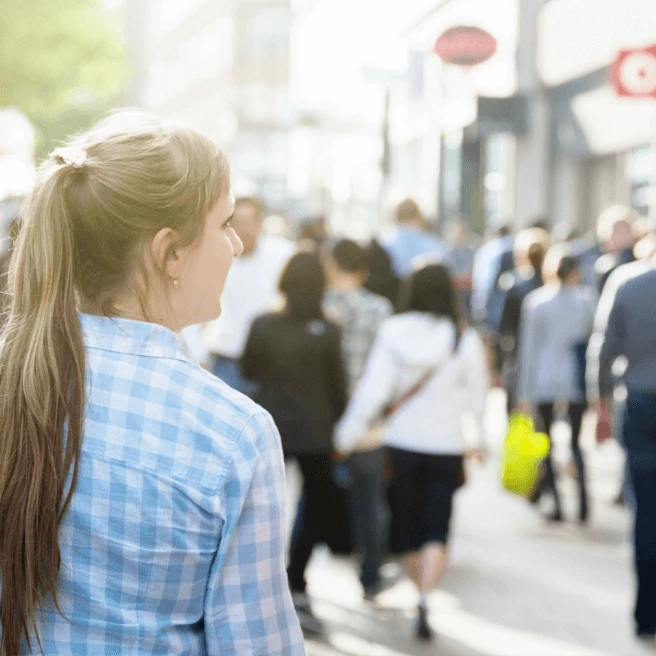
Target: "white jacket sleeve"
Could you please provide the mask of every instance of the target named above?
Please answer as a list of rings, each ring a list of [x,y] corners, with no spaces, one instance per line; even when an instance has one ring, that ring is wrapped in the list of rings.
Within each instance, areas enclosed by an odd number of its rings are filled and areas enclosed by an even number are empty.
[[[468,330],[462,337],[462,354],[464,359],[465,373],[466,378],[465,385],[468,409],[474,417],[477,427],[479,444],[483,447],[485,442],[484,423],[485,404],[489,388],[489,373],[485,348],[482,340],[476,331]]]
[[[383,334],[379,334],[372,348],[362,377],[358,383],[342,418],[336,426],[334,438],[335,447],[339,452],[348,453],[354,450],[358,443],[365,435],[372,424],[380,417],[385,405],[391,401],[396,387],[398,374],[397,370],[398,364]]]

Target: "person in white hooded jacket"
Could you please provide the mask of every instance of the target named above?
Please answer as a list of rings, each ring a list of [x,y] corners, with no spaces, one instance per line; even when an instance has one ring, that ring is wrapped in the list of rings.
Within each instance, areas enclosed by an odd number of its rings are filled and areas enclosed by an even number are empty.
[[[408,573],[419,589],[418,637],[429,640],[432,634],[427,620],[426,593],[436,586],[444,572],[453,495],[459,484],[466,448],[462,426],[463,415],[470,411],[477,420],[479,440],[483,439],[482,422],[489,377],[484,344],[474,329],[461,330],[457,298],[448,269],[442,264],[432,264],[415,271],[408,283],[404,312],[385,321],[382,325],[361,379],[335,432],[335,449],[342,453],[354,452],[370,433],[370,427],[382,416],[385,407],[404,397],[404,401],[385,423],[383,439],[390,451],[395,477],[393,504],[399,523],[401,549],[405,554]],[[482,458],[482,450],[474,450],[472,454]],[[419,390],[415,388],[420,381],[425,381]],[[415,392],[408,398],[407,393],[414,388]]]

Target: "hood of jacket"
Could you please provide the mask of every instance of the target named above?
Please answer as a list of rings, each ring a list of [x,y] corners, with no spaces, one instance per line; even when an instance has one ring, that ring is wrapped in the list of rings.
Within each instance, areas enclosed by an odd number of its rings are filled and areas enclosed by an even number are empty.
[[[450,320],[436,317],[427,313],[417,312],[408,312],[390,318],[382,325],[380,337],[393,354],[405,365],[411,367],[429,367],[437,365],[445,361],[453,355],[456,336],[456,328]]]

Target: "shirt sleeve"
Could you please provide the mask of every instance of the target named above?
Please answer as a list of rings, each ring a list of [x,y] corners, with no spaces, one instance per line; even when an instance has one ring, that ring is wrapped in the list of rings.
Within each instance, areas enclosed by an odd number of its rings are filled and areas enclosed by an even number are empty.
[[[372,423],[380,416],[384,407],[392,398],[396,382],[396,365],[393,356],[380,333],[372,348],[362,377],[358,383],[349,403],[343,418],[337,425],[335,433],[335,444],[337,449],[345,454],[354,450],[360,440],[364,437]]]
[[[467,402],[468,409],[474,417],[477,427],[479,444],[484,445],[484,415],[486,399],[489,389],[489,374],[485,347],[479,335],[471,329],[462,338],[464,342],[462,346],[464,352]]]
[[[305,652],[302,635],[289,590],[285,565],[285,485],[283,456],[278,433],[270,416],[263,411],[258,411],[250,419],[235,443],[233,457],[225,477],[221,495],[226,514],[223,533],[211,569],[205,598],[204,623],[207,654],[226,656],[248,655],[253,656],[304,656]]]
[[[594,320],[594,331],[589,343],[587,354],[586,381],[589,401],[594,402],[612,394],[614,383],[612,372],[613,363],[621,354],[625,336],[623,309],[621,301],[621,288],[615,285],[612,276],[602,293]]]
[[[535,377],[535,354],[539,348],[537,335],[538,325],[537,309],[531,305],[528,296],[522,305],[520,313],[520,324],[519,337],[518,360],[517,399],[520,402],[533,401],[531,385]]]

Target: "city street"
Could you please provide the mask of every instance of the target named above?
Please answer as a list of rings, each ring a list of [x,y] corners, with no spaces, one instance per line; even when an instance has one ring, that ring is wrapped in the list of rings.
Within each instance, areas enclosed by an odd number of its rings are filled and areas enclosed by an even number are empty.
[[[413,610],[416,599],[411,583],[402,578],[378,598],[378,604],[364,603],[354,569],[349,558],[335,558],[322,550],[313,557],[308,580],[316,615],[325,622],[329,632],[325,640],[308,640],[308,651],[311,656],[390,656],[437,653],[447,656],[636,656],[651,652],[633,642],[631,612],[633,586],[628,539],[630,527],[628,512],[611,504],[617,490],[623,460],[615,442],[596,447],[588,424],[585,443],[589,461],[594,501],[590,526],[582,529],[574,523],[548,525],[527,502],[503,492],[498,482],[498,459],[494,457],[482,468],[471,468],[467,487],[458,494],[450,563],[441,588],[429,597],[432,624],[438,635],[433,645],[421,645],[413,640]],[[488,417],[489,443],[496,452],[504,431],[501,409],[503,400],[496,392],[491,395]],[[558,426],[557,457],[563,468],[567,462],[567,426]],[[568,517],[575,517],[573,481],[563,474],[562,487],[570,503],[565,508]],[[386,565],[386,574],[394,575],[398,570],[394,563]],[[298,485],[292,476],[289,485]]]

